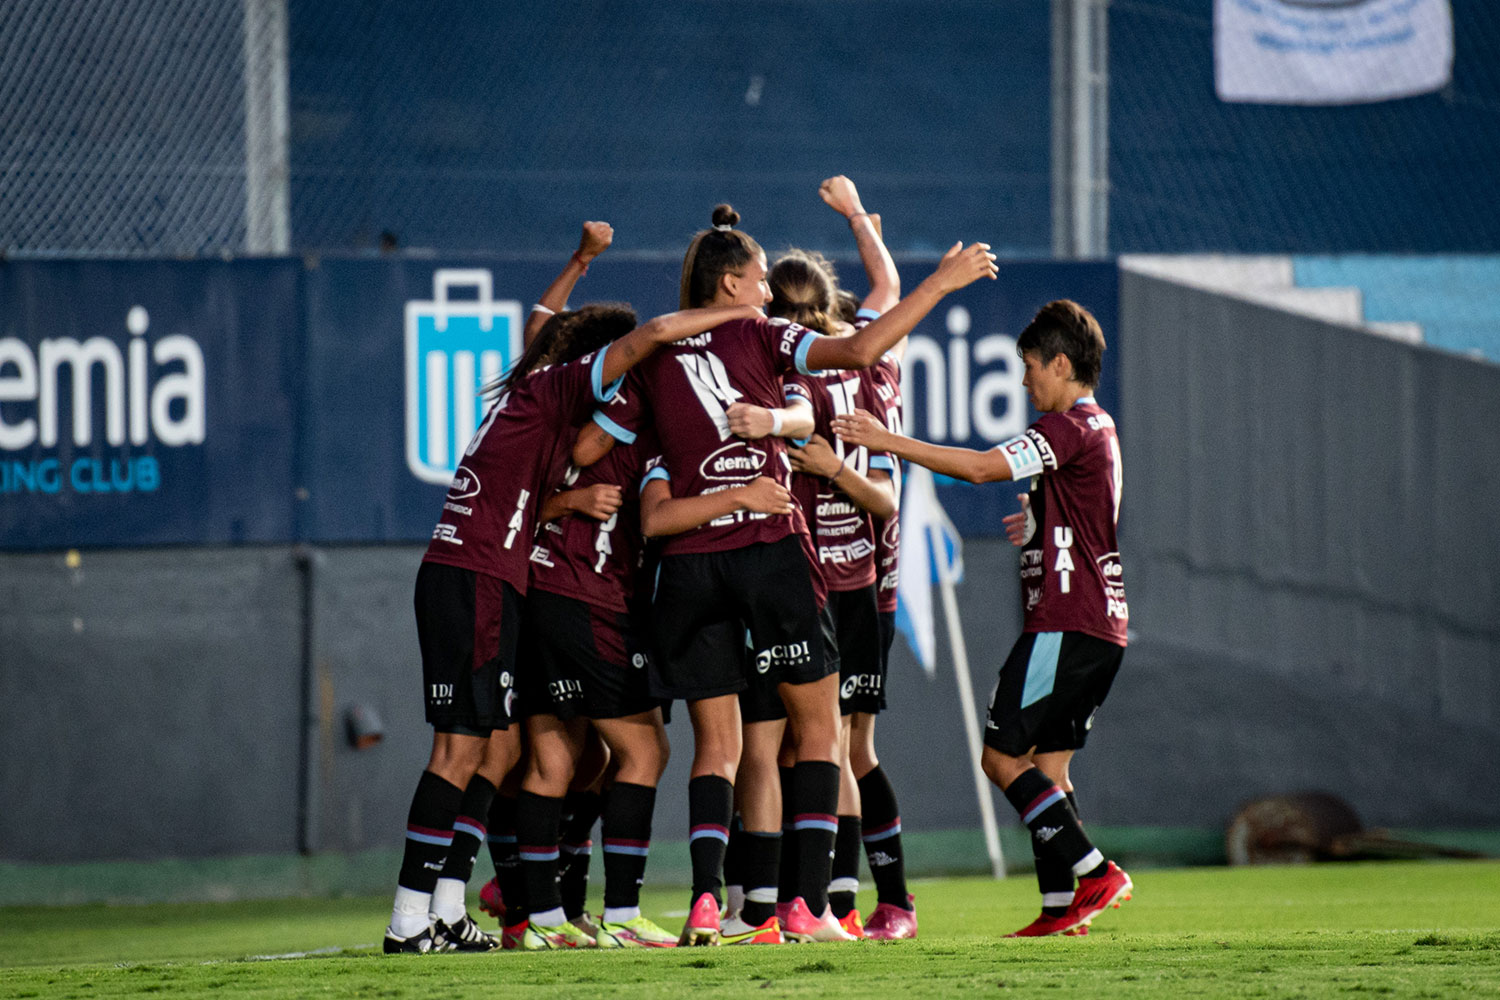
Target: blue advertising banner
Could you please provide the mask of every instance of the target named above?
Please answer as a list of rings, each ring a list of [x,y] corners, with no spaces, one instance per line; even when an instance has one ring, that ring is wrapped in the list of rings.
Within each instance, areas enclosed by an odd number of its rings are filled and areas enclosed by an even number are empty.
[[[426,539],[436,521],[458,455],[483,414],[475,404],[475,389],[511,362],[519,348],[519,327],[531,305],[555,276],[565,258],[552,263],[325,259],[305,275],[310,408],[304,425],[307,448],[304,536],[315,541]],[[1014,339],[1043,303],[1064,296],[1081,302],[1099,317],[1109,343],[1099,395],[1101,405],[1117,414],[1117,269],[1113,263],[1002,262],[998,281],[979,283],[946,299],[914,332],[907,351],[904,395],[909,433],[941,443],[985,449],[1024,430],[1030,419]],[[642,320],[677,308],[678,263],[602,257],[577,285],[573,304],[606,300],[630,302]],[[1015,507],[1014,489],[939,482],[939,496],[961,532],[977,536],[1003,533],[999,519]],[[932,265],[922,261],[901,268],[913,285]],[[851,278],[861,277],[853,260],[838,265]]]
[[[0,264],[0,548],[265,542],[417,542],[429,537],[458,458],[484,414],[478,389],[516,359],[526,312],[566,259],[552,261],[417,260],[407,257],[211,262],[33,262]],[[913,332],[906,355],[904,393],[909,433],[942,443],[987,448],[1022,431],[1030,419],[1014,339],[1039,306],[1053,298],[1073,297],[1097,314],[1110,340],[1099,401],[1117,415],[1117,269],[1112,263],[1003,262],[996,282],[982,282],[949,297]],[[676,309],[677,261],[600,258],[575,291],[574,301],[629,301],[643,319]],[[960,531],[969,535],[998,535],[1016,490],[939,482],[939,496]],[[908,283],[928,273],[930,262],[903,265]],[[858,262],[838,264],[858,289]]]
[[[294,261],[196,262],[13,262],[0,265],[0,548],[29,549],[100,545],[284,541],[292,535],[300,376],[299,263]]]

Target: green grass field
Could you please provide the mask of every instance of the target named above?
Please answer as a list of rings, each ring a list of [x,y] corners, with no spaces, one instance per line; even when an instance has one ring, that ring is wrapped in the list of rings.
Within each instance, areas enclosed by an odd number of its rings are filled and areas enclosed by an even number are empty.
[[[1098,918],[1088,938],[1004,940],[1002,936],[1035,916],[1035,885],[1029,878],[933,880],[915,884],[922,930],[919,941],[764,948],[383,957],[377,947],[389,904],[385,897],[228,903],[0,909],[0,998],[129,996],[461,998],[507,995],[574,997],[682,997],[706,989],[713,998],[744,996],[938,997],[992,995],[1003,997],[1314,997],[1371,994],[1405,997],[1500,996],[1500,862],[1387,862],[1285,868],[1141,870],[1133,901]],[[669,928],[679,924],[686,891],[656,889],[644,898],[647,913]]]

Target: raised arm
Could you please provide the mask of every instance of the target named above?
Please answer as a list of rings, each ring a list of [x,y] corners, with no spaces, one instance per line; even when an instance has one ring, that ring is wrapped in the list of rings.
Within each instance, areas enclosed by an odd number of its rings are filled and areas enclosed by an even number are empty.
[[[944,256],[935,270],[912,292],[879,318],[847,337],[820,337],[810,344],[805,357],[805,365],[811,369],[861,369],[874,365],[882,355],[904,337],[949,293],[964,287],[982,277],[995,278],[997,274],[996,259],[986,243],[975,243],[966,248],[957,242]]]
[[[770,478],[762,476],[745,485],[691,497],[673,498],[667,480],[653,479],[647,482],[641,493],[641,532],[647,537],[658,537],[683,533],[722,517],[743,510],[772,515],[791,515],[793,502],[790,492]]]
[[[789,457],[794,470],[825,478],[842,491],[860,508],[882,520],[888,519],[897,509],[893,482],[889,473],[882,470],[872,470],[868,475],[862,474],[841,458],[821,435],[813,434],[803,447],[789,449]]]
[[[549,317],[565,308],[569,297],[578,280],[587,272],[588,264],[612,244],[613,228],[608,222],[586,220],[583,224],[579,247],[572,255],[562,271],[547,288],[527,318],[523,333],[523,346],[529,346]]]
[[[752,306],[724,306],[683,310],[656,317],[608,345],[602,364],[602,382],[608,384],[620,378],[633,366],[651,355],[660,346],[708,331],[726,322],[762,316],[760,310]]]
[[[864,445],[872,451],[885,452],[926,467],[935,472],[974,483],[1012,480],[1012,469],[1000,451],[993,449],[983,451],[935,445],[891,432],[883,423],[867,411],[857,409],[854,414],[834,417],[832,428],[839,438],[851,445]]]
[[[870,286],[870,291],[862,302],[862,307],[883,314],[900,300],[900,279],[893,260],[883,241],[877,217],[865,211],[856,188],[852,181],[843,174],[822,181],[818,193],[828,205],[848,219]]]

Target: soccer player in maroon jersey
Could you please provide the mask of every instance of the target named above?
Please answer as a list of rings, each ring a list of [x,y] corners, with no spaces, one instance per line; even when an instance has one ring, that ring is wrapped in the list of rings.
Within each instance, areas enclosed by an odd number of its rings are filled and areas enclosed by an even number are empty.
[[[467,948],[486,951],[497,944],[464,914],[456,927],[432,919],[433,891],[451,848],[466,786],[483,763],[488,774],[505,774],[519,755],[516,734],[509,729],[520,605],[529,581],[529,562],[539,497],[562,477],[574,429],[586,421],[595,403],[608,399],[626,372],[661,346],[757,311],[741,307],[673,313],[636,327],[630,310],[590,307],[571,317],[557,316],[559,336],[538,336],[498,386],[498,396],[461,458],[417,579],[415,602],[428,722],[435,728],[432,751],[413,798],[403,861],[384,948],[387,953]],[[482,837],[477,815],[469,824]]]
[[[988,716],[982,763],[987,776],[1003,790],[1031,832],[1043,894],[1043,915],[1012,936],[1042,936],[1078,931],[1105,909],[1129,898],[1133,884],[1125,872],[1102,856],[1085,835],[1071,800],[1070,759],[1083,744],[1119,668],[1127,641],[1128,613],[1116,533],[1122,485],[1120,449],[1114,421],[1094,400],[1105,342],[1097,320],[1078,304],[1063,299],[1045,305],[1017,339],[1030,401],[1044,415],[1022,434],[987,451],[938,446],[895,434],[868,412],[836,419],[835,431],[847,441],[885,450],[938,472],[975,483],[1032,478],[1023,512],[1005,518],[1008,536],[1022,547],[1020,566],[1024,613],[1023,631],[1002,667]],[[1066,879],[1049,888],[1058,872]]]
[[[841,705],[848,734],[848,761],[858,792],[859,819],[844,814],[845,800],[841,793],[839,838],[833,863],[836,884],[842,877],[852,893],[857,887],[857,847],[862,838],[877,891],[877,905],[863,929],[867,937],[883,940],[915,937],[917,926],[913,904],[905,879],[899,808],[893,788],[878,759],[874,746],[875,718],[886,706],[885,689],[889,651],[894,635],[900,511],[892,509],[889,515],[876,515],[874,544],[876,628],[868,630],[877,639],[878,661],[874,669],[862,672],[847,669],[860,656],[846,657],[841,666]],[[854,183],[842,175],[825,180],[818,191],[825,203],[848,219],[869,283],[869,292],[859,304],[852,323],[863,325],[893,306],[900,298],[899,275],[883,241],[879,217],[865,211]],[[860,405],[884,420],[888,429],[901,430],[900,364],[908,341],[903,337],[871,367],[861,371]],[[870,456],[870,467],[889,470],[893,495],[900,498],[900,464],[884,454]],[[835,915],[846,905],[857,921],[852,899],[833,894]],[[854,677],[854,691],[846,691]]]
[[[814,938],[831,926],[839,938],[847,937],[827,912],[826,897],[838,793],[838,683],[824,659],[816,587],[794,516],[739,512],[671,537],[665,546],[653,606],[652,693],[687,700],[695,735],[695,754],[689,790],[690,849],[694,872],[693,902],[682,941],[709,944],[719,940],[720,875],[733,807],[733,784],[741,754],[738,693],[747,687],[746,671],[767,674],[777,682],[797,744],[792,793],[796,820],[818,834],[802,837],[802,898],[796,923],[781,929],[794,937]],[[648,390],[642,397],[659,436],[674,498],[710,495],[766,476],[784,484],[789,469],[783,439],[781,376],[794,371],[869,367],[947,294],[995,271],[994,259],[985,244],[954,245],[933,274],[884,316],[847,338],[821,337],[801,327],[758,318],[726,323],[654,359],[639,373]],[[680,295],[684,306],[764,305],[769,299],[765,254],[751,237],[734,229],[738,214],[720,205],[712,228],[696,235],[685,257]],[[756,645],[747,659],[743,649],[747,628]]]

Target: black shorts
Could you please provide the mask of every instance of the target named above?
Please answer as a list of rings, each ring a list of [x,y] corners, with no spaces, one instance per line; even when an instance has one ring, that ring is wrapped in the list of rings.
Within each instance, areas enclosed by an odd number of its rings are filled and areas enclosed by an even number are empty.
[[[878,611],[878,616],[880,631],[882,670],[888,673],[890,653],[897,630],[895,622],[896,616],[894,611]]]
[[[575,598],[533,589],[527,597],[517,655],[516,687],[518,716],[549,714],[561,718],[614,719],[649,711],[661,703],[649,695],[647,680],[648,651],[632,629],[629,614],[599,608]]]
[[[809,565],[796,535],[725,552],[671,555],[662,558],[653,601],[652,624],[655,651],[651,661],[651,692],[655,697],[694,700],[745,691],[751,674],[758,674],[772,684],[814,682],[837,669],[828,665]],[[747,628],[756,648],[745,650]]]
[[[857,590],[830,593],[828,604],[834,622],[840,659],[840,708],[842,716],[857,713],[878,714],[886,705],[884,686],[886,674],[882,652],[881,627],[876,602],[876,592],[874,584]]]
[[[989,709],[984,744],[1009,756],[1022,756],[1034,748],[1038,753],[1082,749],[1097,710],[1103,704],[1121,664],[1125,648],[1079,632],[1022,633],[1002,667]]]
[[[753,638],[747,631],[745,647],[746,651],[748,687],[739,696],[742,723],[752,723],[787,719],[787,713],[777,685],[767,674],[753,669],[756,645]],[[822,632],[827,673],[831,674],[839,669],[839,650],[833,615],[830,606],[826,605],[819,613],[819,624]]]
[[[418,572],[414,603],[422,662],[426,719],[437,731],[486,737],[494,729],[507,729],[513,718],[515,655],[523,600],[510,584],[487,574],[437,563],[423,562]]]

